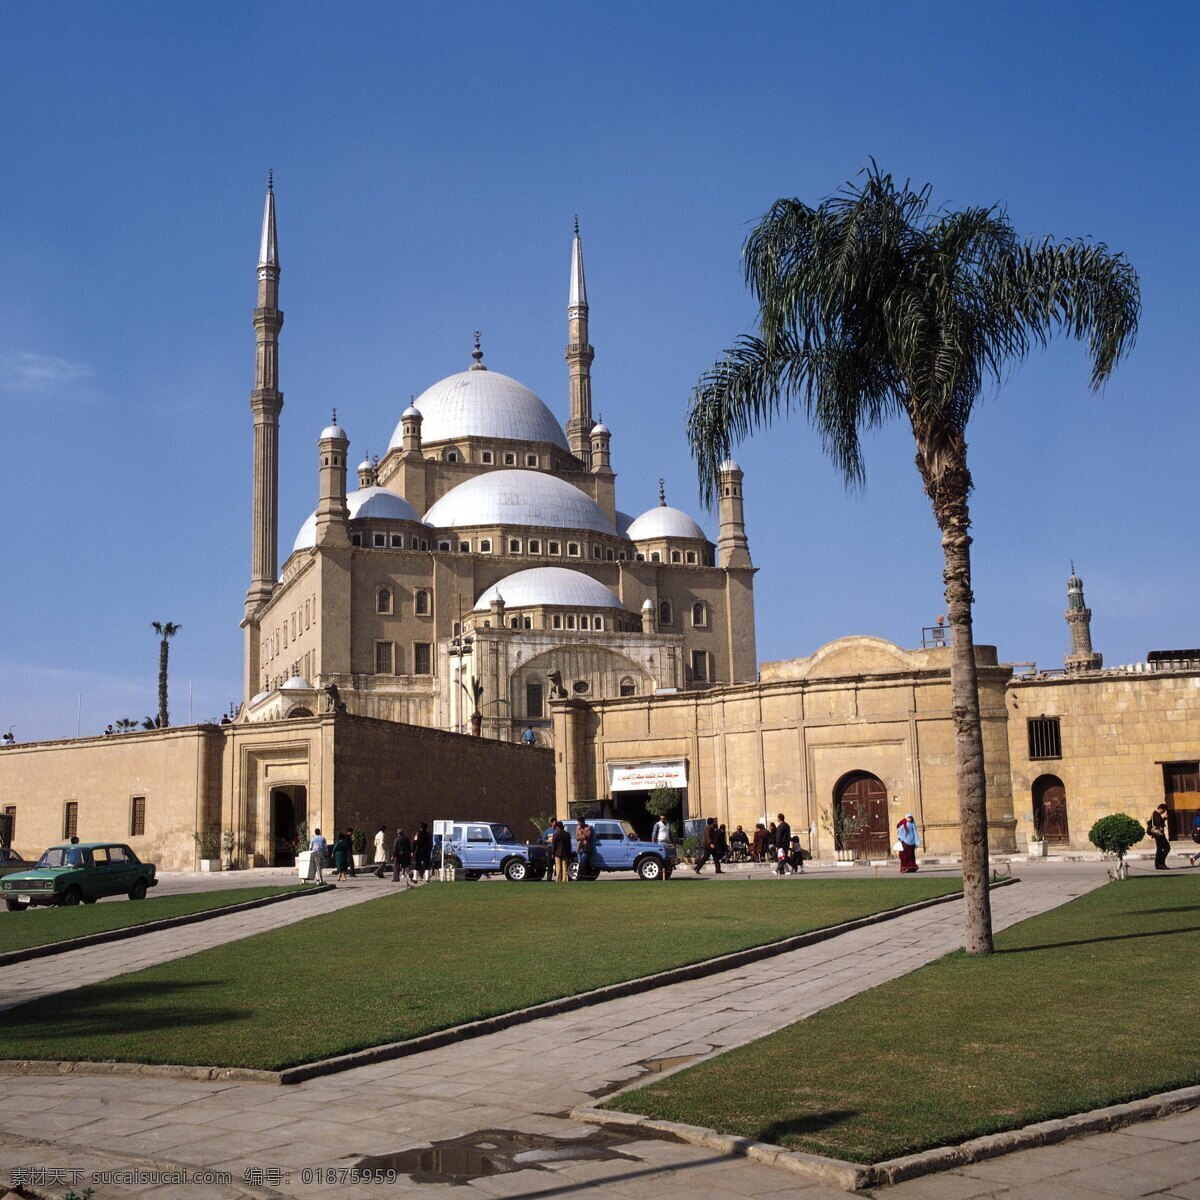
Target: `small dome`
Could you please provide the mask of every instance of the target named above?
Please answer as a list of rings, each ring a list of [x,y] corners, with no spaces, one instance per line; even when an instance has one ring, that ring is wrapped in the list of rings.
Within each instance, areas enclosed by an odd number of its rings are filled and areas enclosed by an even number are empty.
[[[427,526],[439,528],[452,528],[478,526],[527,526],[596,531],[612,535],[616,531],[604,513],[590,496],[563,480],[543,472],[522,470],[498,470],[477,476],[455,487],[429,508],[424,519]]]
[[[655,605],[652,599],[648,597],[643,603],[641,607],[643,612],[648,611],[654,612],[655,608]]]
[[[631,523],[625,534],[632,542],[668,538],[677,538],[707,540],[704,531],[690,516],[678,509],[664,505],[660,505],[645,512]]]
[[[333,424],[324,428],[320,435],[320,440],[337,439],[349,441],[347,433],[338,425]]]
[[[615,514],[616,520],[616,529],[618,534],[623,537],[628,537],[628,530],[634,519],[632,516],[624,512],[617,510]]]
[[[613,592],[594,578],[579,571],[557,567],[542,567],[521,571],[506,577],[482,593],[474,607],[474,612],[486,612],[503,587],[505,607],[516,608],[551,606],[624,609]]]
[[[409,503],[396,493],[384,487],[372,486],[349,492],[347,496],[347,504],[350,520],[367,518],[408,520],[419,524],[421,519]],[[314,511],[302,526],[293,545],[292,552],[312,547],[316,544],[316,514]]]
[[[269,691],[264,690],[254,695],[249,702],[252,707],[270,695]]]
[[[437,382],[415,399],[413,406],[423,417],[422,440],[431,443],[465,437],[480,437],[553,444],[565,451],[569,450],[563,429],[544,402],[532,391],[516,380],[497,372],[480,369],[461,372]],[[402,422],[393,433],[389,449],[402,447]]]
[[[370,458],[364,458],[359,464],[356,471],[363,472],[369,472],[373,471],[373,465],[369,459]]]
[[[719,469],[721,472],[734,471],[742,472],[740,466],[735,460],[728,458],[721,463]]]
[[[423,419],[422,413],[414,405],[410,404],[401,415],[401,420],[410,420],[414,419],[419,420]]]
[[[281,690],[311,690],[311,684],[301,676],[296,675],[288,678],[281,686]]]
[[[591,428],[591,436],[601,435],[602,436],[611,437],[611,431],[604,423],[599,422]]]

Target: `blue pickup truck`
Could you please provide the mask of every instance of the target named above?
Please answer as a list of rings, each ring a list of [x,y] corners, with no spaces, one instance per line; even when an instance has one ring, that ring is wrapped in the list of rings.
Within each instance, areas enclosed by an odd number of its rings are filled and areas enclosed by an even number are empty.
[[[467,879],[477,879],[487,874],[501,873],[511,882],[543,879],[547,869],[547,856],[545,846],[539,843],[521,843],[507,824],[500,822],[472,821],[437,821],[435,825],[435,833],[448,866],[463,870]]]
[[[659,843],[640,839],[627,821],[603,818],[587,821],[593,830],[591,862],[591,870],[586,878],[595,879],[601,871],[633,870],[643,880],[669,879],[677,863],[676,849],[673,843]],[[576,820],[562,822],[571,837],[573,855],[568,867],[569,876],[573,881],[579,877],[578,863],[574,853],[577,849]]]

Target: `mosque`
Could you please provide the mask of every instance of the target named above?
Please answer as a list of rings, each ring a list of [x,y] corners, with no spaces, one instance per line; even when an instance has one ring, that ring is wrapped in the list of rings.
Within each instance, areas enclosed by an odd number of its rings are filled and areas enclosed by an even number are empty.
[[[245,658],[243,722],[310,716],[342,704],[349,713],[510,741],[522,737],[546,744],[551,735],[549,698],[565,694],[594,700],[695,690],[756,679],[753,575],[743,518],[742,472],[734,461],[725,463],[720,480],[719,533],[715,545],[695,519],[664,501],[636,518],[618,509],[609,427],[593,418],[589,310],[578,222],[571,247],[566,352],[569,415],[564,429],[548,406],[522,383],[486,366],[477,333],[469,367],[427,387],[400,415],[385,456],[358,463],[356,489],[348,490],[349,436],[335,418],[317,438],[318,503],[277,570],[280,329],[280,264],[273,188],[267,191],[258,268],[256,381],[250,400],[254,421],[252,572],[243,621]]]
[[[681,818],[715,817],[731,829],[785,812],[807,848],[824,860],[887,860],[896,818],[914,813],[926,854],[953,856],[960,845],[947,630],[933,627],[915,649],[867,636],[845,636],[801,658],[758,664],[755,649],[754,575],[743,515],[743,471],[730,460],[719,470],[716,539],[665,499],[636,518],[618,509],[610,427],[593,417],[588,302],[579,227],[572,238],[567,305],[567,419],[564,426],[532,390],[487,365],[478,335],[467,368],[429,386],[401,412],[385,455],[359,461],[350,489],[350,437],[335,415],[316,439],[316,505],[279,565],[280,267],[274,189],[268,184],[257,270],[251,567],[243,615],[243,700],[231,721],[0,748],[0,839],[29,854],[68,836],[124,841],[163,869],[194,869],[218,843],[225,866],[287,865],[302,827],[378,829],[440,817],[506,820],[528,837],[531,817],[598,811],[645,819],[644,796],[657,785],[676,789]],[[1114,810],[1144,816],[1163,801],[1177,837],[1200,815],[1200,649],[1150,652],[1145,662],[1107,667],[1094,647],[1082,581],[1073,568],[1067,586],[1068,651],[1061,669],[1000,661],[995,646],[976,645],[992,851],[1087,851],[1091,822]]]

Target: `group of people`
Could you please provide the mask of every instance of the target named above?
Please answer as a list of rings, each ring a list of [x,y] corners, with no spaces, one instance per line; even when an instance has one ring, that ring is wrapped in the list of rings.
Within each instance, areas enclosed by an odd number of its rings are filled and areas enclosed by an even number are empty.
[[[752,841],[739,824],[732,835],[727,835],[726,826],[718,823],[716,818],[709,817],[700,835],[700,853],[695,864],[697,874],[711,859],[717,874],[723,873],[722,863],[733,861],[746,861],[772,864],[777,875],[784,876],[789,869],[795,874],[804,872],[804,859],[811,856],[800,845],[799,836],[793,835],[783,813],[767,826],[764,822],[757,822]]]
[[[572,839],[570,831],[562,821],[555,817],[550,820],[543,834],[543,843],[546,848],[548,861],[545,879],[557,882],[566,882],[570,880],[568,866],[572,852]],[[591,858],[593,847],[594,831],[583,817],[576,822],[578,876],[585,879],[591,872]]]
[[[426,882],[430,876],[433,848],[433,840],[426,823],[422,822],[417,830],[410,835],[402,829],[398,830],[388,850],[386,826],[381,825],[375,836],[373,865],[376,878],[382,878],[389,860],[393,867],[392,881],[398,883],[404,880],[406,887],[419,878]],[[353,831],[349,829],[337,835],[332,848],[318,827],[309,842],[315,883],[324,884],[324,867],[332,865],[335,880],[343,881],[356,873],[353,861]]]
[[[1147,821],[1147,832],[1154,840],[1156,849],[1154,866],[1156,870],[1169,870],[1167,859],[1171,849],[1169,837],[1170,824],[1169,811],[1166,803],[1160,803]],[[1200,813],[1193,817],[1192,828],[1192,840],[1200,845]],[[1186,854],[1190,866],[1194,867],[1200,864],[1200,850],[1195,853]]]
[[[353,832],[350,828],[336,835],[332,848],[320,828],[316,828],[308,846],[311,855],[315,882],[325,883],[323,871],[326,865],[332,865],[335,879],[345,881],[349,875],[356,874],[353,862]]]

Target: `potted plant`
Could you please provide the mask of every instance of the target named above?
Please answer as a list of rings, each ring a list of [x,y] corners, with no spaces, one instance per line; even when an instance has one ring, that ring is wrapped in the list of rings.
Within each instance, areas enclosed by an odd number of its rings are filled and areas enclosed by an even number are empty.
[[[352,832],[352,857],[355,868],[360,869],[366,866],[367,835],[365,830],[355,827]]]
[[[1146,830],[1142,823],[1124,812],[1103,817],[1095,823],[1089,832],[1089,840],[1108,857],[1116,857],[1117,864],[1112,878],[1124,880],[1127,876],[1126,852],[1146,836]]]
[[[851,846],[851,842],[864,827],[865,823],[860,817],[848,813],[839,806],[821,810],[821,824],[833,839],[836,861],[840,863],[851,863],[855,860],[856,852]]]
[[[219,830],[211,829],[202,831],[196,831],[193,836],[198,848],[201,872],[219,872],[221,868],[221,835]]]
[[[237,864],[234,857],[235,843],[235,839],[232,830],[227,830],[222,833],[221,843],[224,861],[224,870],[229,871],[234,870]]]
[[[315,877],[315,869],[312,863],[312,855],[309,849],[310,837],[308,826],[306,822],[299,822],[296,827],[296,831],[293,843],[295,850],[295,860],[298,876],[303,881],[312,881]]]
[[[646,811],[651,815],[664,821],[670,826],[676,825],[674,820],[679,810],[679,797],[677,789],[666,786],[659,786],[651,791],[645,803]]]
[[[1034,811],[1032,822],[1032,829],[1027,842],[1027,852],[1029,858],[1043,858],[1046,854],[1046,846],[1044,838],[1043,818]]]

